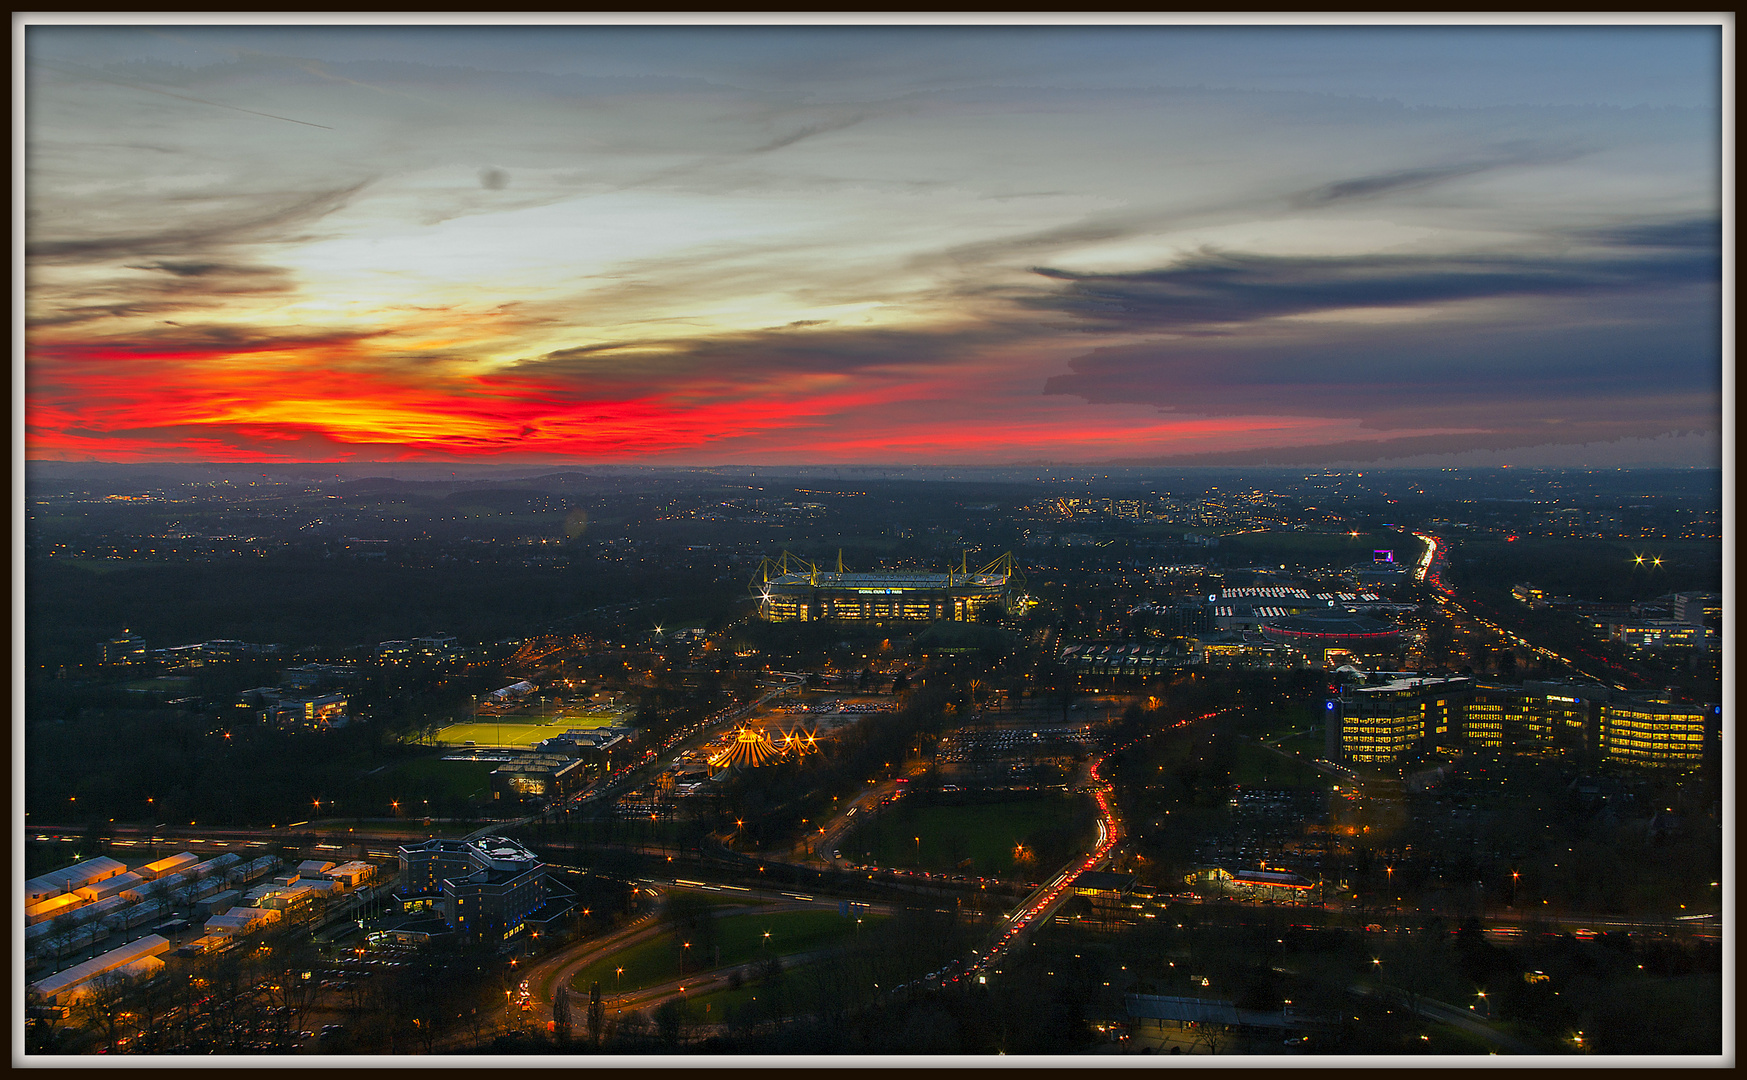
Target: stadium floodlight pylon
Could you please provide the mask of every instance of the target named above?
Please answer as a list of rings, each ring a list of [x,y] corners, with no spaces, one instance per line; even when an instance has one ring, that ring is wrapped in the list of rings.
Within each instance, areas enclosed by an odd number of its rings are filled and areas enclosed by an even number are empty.
[[[797,573],[804,569],[809,575],[811,584],[817,585],[817,577],[820,572],[815,564],[784,549],[778,559],[762,558],[751,583],[754,594],[761,592],[760,586],[769,584],[773,579],[785,577],[793,573]],[[839,572],[842,572],[840,551],[839,556]]]
[[[1023,614],[1027,601],[1026,580],[1022,570],[1009,551],[992,561],[977,572],[978,576],[989,575],[999,575],[1006,581],[1005,599],[1007,611],[1011,614]]]

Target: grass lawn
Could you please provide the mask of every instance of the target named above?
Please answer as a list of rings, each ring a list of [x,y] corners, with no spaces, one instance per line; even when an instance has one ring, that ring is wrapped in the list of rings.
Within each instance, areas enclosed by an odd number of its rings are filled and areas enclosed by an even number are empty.
[[[1266,748],[1251,743],[1241,743],[1237,745],[1236,760],[1232,769],[1232,781],[1238,785],[1280,789],[1287,788],[1305,788],[1326,789],[1335,781],[1306,763],[1286,759]]]
[[[1325,734],[1319,729],[1296,733],[1272,742],[1279,748],[1288,752],[1299,751],[1307,757],[1321,756],[1325,748]]]
[[[736,1010],[757,1001],[762,996],[781,995],[789,988],[782,984],[803,969],[795,968],[784,972],[782,980],[774,983],[755,983],[750,981],[738,989],[722,989],[709,992],[693,998],[688,995],[686,1002],[688,1012],[693,1022],[710,1023],[724,1023],[732,1010]]]
[[[720,962],[713,957],[694,957],[685,963],[686,974],[753,962],[772,956],[785,956],[819,950],[844,940],[856,933],[856,916],[845,918],[833,910],[718,915],[714,922]],[[599,960],[579,971],[571,986],[585,995],[593,982],[599,980],[604,994],[641,989],[671,980],[680,975],[682,943],[670,932]],[[884,916],[862,914],[861,919],[877,921]],[[615,970],[622,967],[624,975],[616,977]],[[771,936],[766,944],[763,934],[768,931]]]
[[[438,794],[464,799],[485,792],[489,785],[489,775],[498,765],[492,762],[453,762],[431,757],[406,762],[387,772],[384,778],[387,784],[395,788],[404,788],[410,799],[415,791],[420,798]]]
[[[442,745],[459,746],[471,740],[480,746],[504,746],[526,748],[572,729],[592,729],[611,725],[622,719],[617,712],[556,710],[550,718],[531,716],[506,717],[502,722],[489,718],[478,721],[452,724],[438,731],[437,740]]]
[[[1481,1036],[1448,1024],[1434,1024],[1424,1032],[1428,1035],[1427,1052],[1433,1054],[1458,1054],[1487,1055],[1497,1050],[1497,1046]]]
[[[939,872],[951,872],[966,858],[972,860],[972,872],[982,875],[1002,875],[1013,870],[1015,846],[1041,832],[1065,824],[1071,817],[1078,796],[1053,795],[1040,798],[961,806],[923,806],[906,800],[875,815],[869,823],[841,841],[844,857],[859,862],[871,855],[876,865],[906,869],[919,868]],[[1038,867],[1036,873],[1048,873],[1053,867]]]

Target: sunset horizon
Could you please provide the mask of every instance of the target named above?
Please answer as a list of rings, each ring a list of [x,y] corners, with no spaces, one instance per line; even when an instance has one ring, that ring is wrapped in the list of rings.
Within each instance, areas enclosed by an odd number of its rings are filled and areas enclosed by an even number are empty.
[[[557,27],[32,26],[27,37],[26,456],[32,460],[490,460],[1005,464],[1023,462],[1416,461],[1700,464],[1721,456],[1721,223],[1716,27],[1696,26]]]

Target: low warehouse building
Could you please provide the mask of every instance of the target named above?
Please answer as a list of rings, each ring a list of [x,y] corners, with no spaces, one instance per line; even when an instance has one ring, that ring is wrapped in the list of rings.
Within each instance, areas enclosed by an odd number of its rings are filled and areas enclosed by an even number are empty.
[[[30,986],[31,993],[42,996],[49,1004],[69,1004],[79,996],[83,985],[101,975],[114,971],[135,974],[143,969],[135,968],[133,972],[125,971],[128,967],[148,958],[154,958],[170,949],[170,941],[158,935],[149,935],[139,940],[107,952],[42,980]],[[156,961],[156,968],[161,969],[163,961]]]
[[[183,852],[176,855],[137,867],[134,872],[148,880],[185,870],[194,866],[200,861],[196,855],[191,852]]]
[[[87,885],[126,873],[126,865],[108,857],[98,857],[28,880],[25,887],[25,900],[27,905],[38,903],[51,897],[70,892]]]

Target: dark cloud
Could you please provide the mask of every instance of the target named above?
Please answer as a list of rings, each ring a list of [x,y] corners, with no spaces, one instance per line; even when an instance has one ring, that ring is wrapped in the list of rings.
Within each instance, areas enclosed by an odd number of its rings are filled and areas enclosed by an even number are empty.
[[[289,293],[296,287],[291,273],[283,267],[215,261],[159,262],[128,265],[121,269],[153,275],[142,279],[138,273],[115,273],[100,280],[53,287],[43,285],[34,290],[38,314],[28,318],[29,327],[37,329],[168,313],[189,314],[222,306],[228,298]]]
[[[752,149],[749,153],[754,154],[767,153],[790,146],[812,137],[844,129],[859,123],[865,118],[861,115],[852,115],[833,121],[823,122],[803,127]]]
[[[1156,457],[1116,459],[1098,464],[1116,467],[1168,466],[1187,467],[1206,466],[1258,467],[1271,466],[1321,466],[1350,463],[1395,463],[1424,456],[1462,454],[1477,451],[1507,451],[1556,446],[1586,446],[1654,439],[1677,432],[1644,424],[1586,425],[1580,430],[1567,430],[1554,440],[1544,431],[1524,430],[1472,435],[1424,435],[1366,441],[1353,441]]]
[[[1435,166],[1402,169],[1352,178],[1327,184],[1293,197],[1290,201],[1296,207],[1319,207],[1336,203],[1390,194],[1423,190],[1439,184],[1508,167],[1559,163],[1580,157],[1581,151],[1556,149],[1528,144],[1518,144],[1502,148],[1499,154],[1468,161]]]
[[[972,265],[997,262],[1016,256],[1030,255],[1034,257],[1037,252],[1122,239],[1146,232],[1160,223],[1138,214],[1113,214],[1092,217],[1067,224],[1012,236],[953,246],[940,255],[930,254],[911,261],[911,268],[920,268],[946,262]]]
[[[875,371],[937,373],[975,354],[981,348],[1021,337],[1022,328],[985,325],[938,331],[878,328],[817,328],[804,322],[747,333],[717,336],[710,339],[641,340],[557,350],[515,365],[514,374],[577,389],[578,395],[594,397],[606,392],[629,396],[687,387],[696,379],[721,387],[767,385],[771,378]]]
[[[1089,327],[1163,331],[1248,323],[1281,317],[1360,308],[1432,305],[1491,298],[1601,295],[1636,289],[1715,283],[1720,279],[1720,264],[1713,250],[1689,245],[1675,246],[1617,243],[1602,253],[1511,255],[1390,254],[1341,257],[1280,257],[1205,250],[1170,267],[1140,272],[1095,274],[1040,267],[1034,273],[1066,285],[1059,291],[1022,300],[1027,306],[1070,314]],[[1689,238],[1714,224],[1677,223],[1640,232],[1641,236]]]
[[[1306,416],[1355,420],[1364,428],[1401,434],[1387,442],[1249,451],[1217,458],[1219,464],[1290,464],[1615,441],[1720,429],[1720,262],[1713,219],[1629,223],[1572,236],[1565,254],[1535,256],[1377,256],[1293,260],[1209,252],[1158,272],[1101,275],[1040,271],[1066,288],[1030,304],[1071,314],[1080,324],[1170,333],[1170,338],[1093,350],[1069,362],[1069,372],[1047,380],[1045,393],[1074,395],[1092,403],[1149,403],[1177,413],[1205,416]],[[1279,317],[1410,305],[1432,308],[1424,317],[1390,321],[1326,320],[1311,324]],[[1506,307],[1484,317],[1451,305],[1460,300],[1532,298],[1531,314]]]
[[[211,261],[203,262],[182,262],[160,261],[154,263],[132,266],[128,269],[159,270],[181,277],[208,277],[221,273],[230,276],[247,276],[283,273],[278,268],[242,265]]]
[[[137,302],[56,306],[53,314],[28,318],[27,325],[32,330],[76,325],[106,319],[132,318],[188,310],[185,302],[167,300],[153,303]]]
[[[295,353],[310,350],[350,348],[390,332],[311,328],[290,331],[282,327],[257,327],[233,324],[205,324],[183,325],[167,323],[159,326],[127,333],[124,337],[78,339],[74,341],[41,341],[31,344],[31,358],[39,368],[53,361],[106,360],[151,360],[192,361],[251,353]]]
[[[1048,380],[1044,392],[1070,394],[1101,403],[1142,402],[1201,415],[1302,415],[1363,418],[1376,427],[1483,427],[1523,407],[1532,411],[1552,407],[1592,409],[1613,400],[1643,412],[1661,395],[1713,395],[1718,391],[1719,345],[1702,303],[1665,298],[1635,319],[1601,319],[1582,309],[1561,320],[1530,317],[1478,325],[1460,320],[1318,328],[1314,335],[1290,333],[1158,341],[1093,350],[1069,362],[1070,372]],[[1569,413],[1543,413],[1550,418],[1568,417]]]
[[[480,170],[479,174],[481,186],[488,190],[501,190],[507,187],[509,182],[509,174],[504,170],[493,167],[488,167]]]
[[[300,229],[342,208],[371,182],[367,180],[339,187],[286,197],[275,195],[251,197],[245,201],[255,204],[230,213],[209,213],[204,221],[152,232],[59,239],[35,239],[26,243],[25,253],[28,259],[63,262],[96,262],[114,258],[182,254],[210,256],[215,248],[227,245],[290,239]]]
[[[1458,322],[1363,327],[1328,336],[1265,338],[1247,335],[1151,343],[1097,350],[1070,361],[1070,372],[1047,380],[1045,393],[1070,394],[1092,403],[1146,403],[1185,416],[1305,416],[1358,422],[1359,427],[1396,436],[1385,440],[1237,452],[1204,459],[1172,458],[1170,464],[1302,464],[1393,459],[1413,455],[1601,443],[1721,429],[1720,360],[1715,317],[1701,302],[1673,302],[1649,319],[1522,320],[1476,326]]]
[[[1693,218],[1654,222],[1639,222],[1583,231],[1576,234],[1579,238],[1602,244],[1626,247],[1685,249],[1710,253],[1714,258],[1720,253],[1722,236],[1720,220],[1713,218]]]

